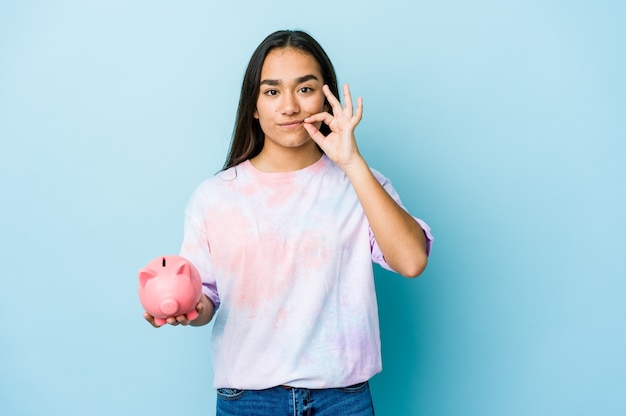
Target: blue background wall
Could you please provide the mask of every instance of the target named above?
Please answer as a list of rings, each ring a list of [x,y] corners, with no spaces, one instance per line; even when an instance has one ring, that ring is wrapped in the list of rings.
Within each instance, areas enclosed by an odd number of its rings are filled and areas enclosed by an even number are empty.
[[[625,3],[620,1],[400,1],[368,2],[323,0],[304,5],[279,1],[43,1],[11,0],[0,3],[0,253],[3,271],[0,288],[0,413],[4,415],[125,415],[214,414],[208,328],[152,328],[142,320],[135,272],[154,256],[177,252],[181,238],[184,205],[197,183],[220,168],[228,146],[243,71],[251,53],[263,37],[279,28],[305,28],[326,47],[340,76],[365,103],[365,118],[357,130],[360,147],[369,163],[390,177],[410,210],[430,223],[437,239],[428,270],[419,280],[406,280],[376,268],[385,370],[371,382],[378,415],[626,415],[626,271],[624,235],[626,231],[626,96]]]

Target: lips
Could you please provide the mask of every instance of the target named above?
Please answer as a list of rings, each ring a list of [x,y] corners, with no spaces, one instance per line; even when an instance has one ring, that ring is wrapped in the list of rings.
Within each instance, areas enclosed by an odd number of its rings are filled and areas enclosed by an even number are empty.
[[[293,120],[291,121],[284,122],[277,124],[280,126],[286,128],[294,128],[300,126],[303,122],[303,120]]]

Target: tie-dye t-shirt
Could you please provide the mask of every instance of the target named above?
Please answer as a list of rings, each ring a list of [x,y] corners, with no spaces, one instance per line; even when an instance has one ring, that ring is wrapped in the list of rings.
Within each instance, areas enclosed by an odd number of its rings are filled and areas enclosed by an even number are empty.
[[[356,194],[343,171],[323,155],[315,164],[294,172],[265,173],[258,170],[248,161],[219,173],[202,183],[194,193],[187,207],[184,239],[180,255],[189,259],[198,269],[203,279],[203,291],[217,307],[212,336],[212,357],[214,368],[214,386],[220,388],[261,389],[282,385],[306,388],[323,388],[347,386],[367,380],[381,370],[380,340],[372,261],[388,268],[376,243]],[[400,204],[399,197],[387,179],[373,171],[388,193]],[[433,240],[427,225],[418,220],[429,240]]]

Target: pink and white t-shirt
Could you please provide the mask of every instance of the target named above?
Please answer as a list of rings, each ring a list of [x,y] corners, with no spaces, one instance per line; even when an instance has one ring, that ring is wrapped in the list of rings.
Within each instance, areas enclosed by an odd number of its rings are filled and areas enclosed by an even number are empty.
[[[376,243],[356,194],[344,172],[323,155],[315,164],[294,172],[266,173],[258,170],[248,161],[217,174],[202,183],[194,193],[187,207],[184,239],[180,254],[189,259],[198,269],[203,279],[203,291],[217,307],[212,337],[212,357],[214,368],[214,386],[219,388],[262,389],[282,385],[306,388],[344,387],[367,380],[381,370],[380,340],[372,261],[388,268]],[[388,193],[401,205],[400,199],[388,180],[377,172],[372,171]],[[428,225],[418,219],[430,243],[432,239]]]

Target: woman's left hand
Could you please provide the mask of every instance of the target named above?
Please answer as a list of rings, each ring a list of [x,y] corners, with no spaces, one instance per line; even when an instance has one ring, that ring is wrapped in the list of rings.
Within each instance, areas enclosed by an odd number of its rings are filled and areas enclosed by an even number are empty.
[[[356,110],[354,110],[351,96],[348,84],[343,86],[344,104],[343,108],[340,102],[332,93],[327,85],[323,85],[323,91],[332,109],[333,114],[326,112],[318,113],[304,119],[304,127],[312,138],[330,159],[343,169],[347,168],[353,163],[361,158],[356,142],[354,131],[356,127],[361,120],[363,111],[362,99],[359,97],[357,100]],[[314,124],[322,122],[329,126],[331,132],[325,137]]]

